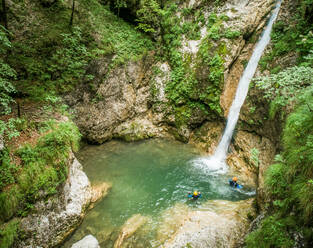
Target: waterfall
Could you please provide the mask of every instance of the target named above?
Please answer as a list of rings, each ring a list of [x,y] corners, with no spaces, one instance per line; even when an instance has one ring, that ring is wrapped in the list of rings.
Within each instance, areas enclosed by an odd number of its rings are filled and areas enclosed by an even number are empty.
[[[260,59],[266,46],[267,46],[270,40],[270,36],[273,24],[277,18],[280,8],[282,0],[278,0],[276,4],[275,8],[270,18],[266,27],[261,36],[247,65],[239,82],[235,97],[232,104],[228,114],[226,127],[223,134],[222,138],[219,143],[213,156],[206,158],[202,158],[195,161],[194,160],[195,164],[207,170],[220,173],[223,173],[227,171],[227,166],[225,162],[229,145],[231,141],[234,130],[239,117],[241,107],[243,104],[249,89],[249,84],[251,80],[254,75]]]

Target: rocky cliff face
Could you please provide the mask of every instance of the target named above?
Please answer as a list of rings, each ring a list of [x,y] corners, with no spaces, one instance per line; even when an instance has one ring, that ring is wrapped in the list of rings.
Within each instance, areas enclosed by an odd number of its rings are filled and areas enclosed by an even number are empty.
[[[207,108],[208,113],[196,107],[188,114],[178,111],[185,111],[189,107],[183,104],[178,107],[173,105],[168,94],[168,84],[170,84],[173,72],[169,62],[158,62],[154,54],[148,54],[136,62],[129,62],[121,66],[116,66],[111,71],[107,69],[112,61],[112,56],[96,60],[90,67],[90,72],[96,76],[93,85],[84,84],[65,99],[75,112],[77,124],[86,139],[94,143],[101,143],[114,138],[121,138],[128,141],[132,141],[145,138],[165,136],[170,133],[174,137],[185,142],[191,142],[197,145],[209,153],[213,152],[220,138],[225,123]],[[204,93],[210,85],[207,76],[210,72],[211,65],[206,64],[200,59],[203,55],[202,47],[207,44],[210,51],[220,53],[223,59],[224,79],[221,86],[220,106],[226,117],[231,104],[242,72],[251,55],[256,41],[265,24],[267,15],[270,11],[274,1],[270,0],[246,1],[228,0],[217,7],[212,4],[206,5],[201,1],[190,1],[179,6],[176,13],[182,25],[191,21],[200,27],[200,37],[196,40],[191,40],[187,35],[183,35],[182,42],[179,52],[190,60],[188,64],[190,73],[196,73],[196,80],[200,82],[199,89]],[[269,121],[264,120],[264,116],[267,116],[268,106],[264,105],[259,92],[255,90],[249,96],[251,100],[246,103],[240,117],[241,123],[238,127],[239,135],[234,135],[234,142],[231,148],[232,152],[228,161],[237,173],[241,171],[249,183],[256,182],[254,174],[257,170],[250,161],[251,149],[256,148],[260,151],[260,158],[272,158],[276,145],[276,139],[280,130]],[[226,33],[218,39],[212,38],[212,33],[210,21],[212,14],[219,20],[220,32]],[[197,22],[191,15],[183,16],[183,8],[188,8],[192,14],[199,10],[203,11],[205,21]],[[226,35],[231,35],[234,30],[239,32],[231,39]],[[266,159],[260,159],[261,165],[269,161]],[[192,101],[200,100],[196,97]]]
[[[178,115],[173,108],[173,104],[169,99],[167,88],[171,80],[172,69],[168,62],[158,62],[154,55],[150,54],[135,62],[129,62],[109,71],[107,69],[112,61],[109,57],[99,59],[90,66],[90,72],[96,76],[92,86],[88,85],[81,86],[70,96],[65,97],[68,104],[74,109],[76,116],[76,122],[84,135],[90,142],[101,143],[114,138],[123,138],[127,140],[133,140],[162,135],[163,131],[170,131],[176,137],[186,142],[189,141],[192,131],[207,122],[216,119],[215,114],[196,108],[188,115],[187,119]],[[202,1],[192,1],[180,4],[175,15],[180,16],[181,25],[188,23],[193,16],[183,16],[183,8],[189,8],[190,12],[203,11],[204,20],[192,20],[193,24],[198,26],[200,30],[200,37],[196,40],[192,40],[183,34],[181,46],[179,50],[183,57],[189,57],[189,71],[196,74],[195,80],[200,82],[199,88],[200,90],[192,101],[200,101],[200,96],[210,84],[206,79],[210,71],[210,65],[204,64],[199,60],[203,53],[198,50],[209,42],[208,49],[212,52],[221,52],[223,57],[224,79],[220,86],[223,90],[220,99],[220,105],[226,115],[231,103],[241,74],[244,68],[243,61],[248,60],[255,44],[249,39],[253,36],[257,37],[265,23],[265,18],[272,6],[273,0],[243,1],[229,0],[216,7],[213,3],[207,4]],[[209,17],[212,13],[217,16],[221,28],[220,32],[226,33],[218,39],[210,38],[213,32],[210,28]],[[237,31],[233,38],[229,38],[233,31]],[[182,118],[184,119],[184,123],[180,123]],[[211,109],[208,104],[207,109]]]
[[[136,62],[130,62],[122,66],[117,67],[109,72],[106,69],[111,61],[107,58],[97,60],[92,64],[90,69],[96,75],[95,85],[93,89],[88,85],[83,85],[70,95],[66,97],[66,100],[73,109],[76,117],[76,122],[85,138],[89,141],[95,143],[102,143],[113,138],[121,138],[130,141],[152,137],[162,133],[162,129],[153,124],[152,119],[151,106],[149,106],[150,92],[150,81],[153,73],[152,71],[153,55],[151,54]]]
[[[68,178],[60,194],[53,197],[46,201],[44,200],[36,203],[33,213],[21,220],[21,230],[24,234],[23,240],[17,241],[16,246],[21,248],[30,247],[54,247],[58,245],[78,226],[84,215],[90,203],[96,201],[96,198],[102,197],[103,193],[99,195],[99,192],[91,187],[90,183],[86,175],[83,171],[81,165],[72,154]]]
[[[187,8],[195,11],[204,10],[205,25],[198,23],[200,35],[196,41],[184,35],[179,51],[184,58],[188,58],[188,72],[196,74],[195,79],[200,82],[199,86],[200,94],[191,97],[194,102],[202,102],[209,110],[210,102],[202,101],[200,96],[201,92],[205,92],[208,85],[207,76],[210,72],[210,65],[203,63],[200,49],[203,44],[209,44],[208,49],[215,48],[211,51],[220,53],[223,63],[223,79],[220,86],[221,94],[218,101],[222,111],[220,115],[195,108],[187,116],[181,117],[177,113],[174,105],[168,94],[168,86],[172,79],[173,71],[170,61],[159,61],[152,53],[135,62],[128,62],[109,71],[107,69],[111,62],[111,58],[103,58],[95,61],[90,70],[96,76],[93,86],[83,85],[66,98],[67,103],[71,106],[76,115],[76,122],[87,140],[93,143],[101,143],[114,138],[119,138],[130,141],[154,137],[170,136],[186,142],[193,143],[208,153],[213,152],[222,134],[228,112],[230,107],[241,75],[252,53],[255,44],[266,22],[266,17],[275,1],[270,0],[245,1],[233,0],[226,0],[218,8],[212,5],[206,6],[203,1],[189,1],[182,3],[176,14],[182,23],[186,23],[190,20],[190,16],[183,16],[182,9]],[[262,100],[262,93],[256,89],[252,89],[245,104],[242,109],[237,129],[230,147],[230,151],[227,161],[231,168],[231,173],[236,174],[248,185],[254,186],[258,185],[258,201],[262,202],[266,198],[264,190],[264,171],[271,162],[279,145],[277,142],[281,129],[277,123],[267,119],[269,106]],[[230,31],[239,31],[239,35],[229,38],[225,36],[216,39],[212,38],[212,31],[209,25],[209,17],[213,12],[222,17],[221,22],[223,32]],[[168,247],[174,247],[177,242],[186,241],[190,236],[187,232],[183,232],[168,243]],[[252,150],[258,150],[257,159],[253,159]],[[177,104],[180,110],[187,106],[182,102]],[[187,221],[186,227],[194,225]],[[207,228],[203,233],[207,233]]]

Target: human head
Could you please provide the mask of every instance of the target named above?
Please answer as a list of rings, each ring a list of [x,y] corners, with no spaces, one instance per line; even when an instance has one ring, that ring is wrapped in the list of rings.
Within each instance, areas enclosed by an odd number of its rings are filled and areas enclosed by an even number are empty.
[[[197,196],[198,194],[198,192],[196,191],[194,191],[193,195]]]
[[[237,181],[237,177],[233,177],[233,179],[232,180],[236,182]]]

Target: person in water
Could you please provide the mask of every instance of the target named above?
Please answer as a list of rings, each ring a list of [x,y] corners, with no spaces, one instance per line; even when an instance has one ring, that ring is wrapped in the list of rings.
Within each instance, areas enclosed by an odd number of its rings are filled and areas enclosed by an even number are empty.
[[[237,182],[238,178],[237,180],[237,177],[233,177],[232,180],[229,180],[229,183],[231,187],[237,188],[239,184]]]
[[[188,197],[191,199],[196,200],[202,196],[201,193],[202,192],[194,191],[192,195],[192,193],[188,193]]]

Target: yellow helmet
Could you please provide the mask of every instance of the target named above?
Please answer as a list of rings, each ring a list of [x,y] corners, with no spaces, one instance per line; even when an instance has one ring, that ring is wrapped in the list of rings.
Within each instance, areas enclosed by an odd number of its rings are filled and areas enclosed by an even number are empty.
[[[196,191],[194,191],[193,195],[197,196],[198,194],[198,192]]]
[[[233,177],[233,179],[232,180],[236,182],[237,181],[237,177]]]

